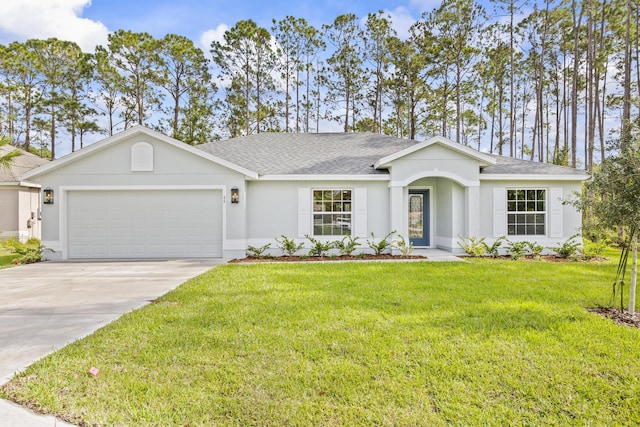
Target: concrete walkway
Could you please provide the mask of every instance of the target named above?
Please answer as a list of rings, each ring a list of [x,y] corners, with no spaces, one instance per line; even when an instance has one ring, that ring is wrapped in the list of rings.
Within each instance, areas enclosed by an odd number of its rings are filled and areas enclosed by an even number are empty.
[[[0,270],[0,385],[9,381],[15,374],[39,359],[71,342],[90,334],[128,312],[145,305],[191,278],[203,273],[224,261],[216,259],[188,260],[104,262],[46,262]],[[15,404],[0,400],[0,427],[18,426],[22,427],[69,426],[51,417],[39,416]]]

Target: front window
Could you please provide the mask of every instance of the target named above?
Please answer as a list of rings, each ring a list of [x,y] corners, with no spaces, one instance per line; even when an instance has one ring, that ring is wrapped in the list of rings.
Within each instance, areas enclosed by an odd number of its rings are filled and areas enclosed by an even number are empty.
[[[508,235],[545,235],[546,199],[546,190],[542,189],[511,189],[507,191],[507,231]]]
[[[352,226],[352,190],[313,190],[313,232],[315,236],[325,236],[350,235]]]

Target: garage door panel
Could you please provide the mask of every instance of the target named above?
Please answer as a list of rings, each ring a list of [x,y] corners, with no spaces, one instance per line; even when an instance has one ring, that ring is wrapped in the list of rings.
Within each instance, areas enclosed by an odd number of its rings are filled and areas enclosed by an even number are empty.
[[[161,258],[184,257],[222,257],[222,191],[208,190],[172,190],[133,191],[69,191],[67,199],[67,229],[69,258]]]

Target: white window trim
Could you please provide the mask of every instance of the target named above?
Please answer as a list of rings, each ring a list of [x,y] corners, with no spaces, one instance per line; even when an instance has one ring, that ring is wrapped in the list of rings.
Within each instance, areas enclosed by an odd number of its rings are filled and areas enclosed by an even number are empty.
[[[518,237],[541,236],[545,237],[549,235],[550,195],[550,189],[546,187],[538,187],[508,187],[504,189],[504,197],[505,203],[504,207],[505,215],[505,235],[508,236]],[[537,191],[541,190],[545,191],[545,211],[534,211],[529,213],[538,214],[544,214],[544,225],[545,229],[543,234],[509,234],[508,229],[509,225],[508,216],[510,213],[519,214],[525,214],[528,212],[514,211],[508,211],[508,193],[510,190],[515,191],[523,190],[522,191],[532,190]]]
[[[323,187],[314,187],[310,189],[311,201],[311,220],[312,222],[310,235],[314,237],[326,238],[330,237],[334,238],[339,237],[343,237],[347,235],[355,236],[354,230],[355,222],[354,202],[355,194],[355,189],[350,187],[335,187],[331,188]],[[318,212],[314,211],[313,207],[314,201],[313,193],[320,190],[321,192],[328,191],[334,192],[335,191],[351,191],[351,198],[350,202],[351,206],[351,210],[347,213],[343,212],[326,211]],[[316,235],[314,231],[315,224],[314,223],[314,218],[316,214],[329,215],[342,214],[340,213],[345,213],[350,217],[349,234]]]

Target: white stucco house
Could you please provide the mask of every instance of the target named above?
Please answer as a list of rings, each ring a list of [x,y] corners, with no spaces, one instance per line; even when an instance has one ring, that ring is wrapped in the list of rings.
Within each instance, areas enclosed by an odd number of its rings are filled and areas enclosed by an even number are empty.
[[[306,241],[305,235],[333,241],[347,234],[361,238],[382,237],[392,230],[412,240],[415,246],[459,252],[458,237],[483,236],[490,240],[504,235],[511,240],[530,240],[548,247],[564,241],[581,229],[581,215],[571,206],[562,204],[563,198],[580,189],[586,173],[574,169],[486,154],[441,137],[419,142],[370,133],[310,134],[265,133],[195,146],[191,146],[138,125],[24,174],[22,179],[40,185],[50,200],[42,205],[42,244],[55,250],[50,259],[101,259],[196,257],[244,257],[248,245],[259,247],[282,235]]]
[[[23,242],[31,238],[41,238],[40,208],[41,204],[41,193],[39,184],[22,180],[21,175],[39,166],[49,163],[48,160],[9,145],[0,146],[0,156],[16,150],[20,152],[19,156],[14,158],[7,168],[0,167],[0,241],[15,238]]]

